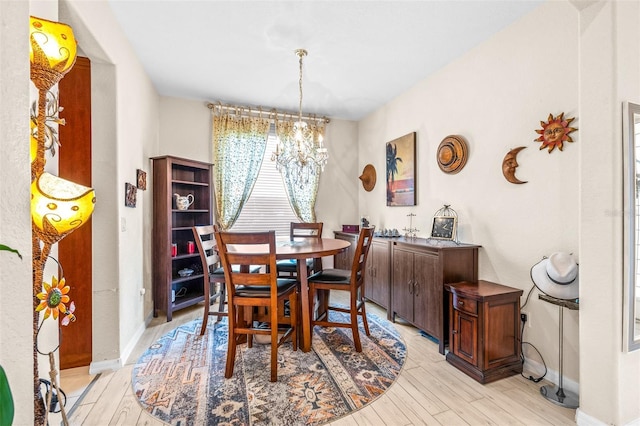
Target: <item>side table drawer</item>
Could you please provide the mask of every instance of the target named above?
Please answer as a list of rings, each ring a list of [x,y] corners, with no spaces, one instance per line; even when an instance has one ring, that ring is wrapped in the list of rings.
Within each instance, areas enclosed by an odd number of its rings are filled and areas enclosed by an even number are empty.
[[[472,299],[466,298],[457,294],[453,293],[453,308],[459,311],[465,312],[470,314],[477,315],[478,309],[477,301]]]

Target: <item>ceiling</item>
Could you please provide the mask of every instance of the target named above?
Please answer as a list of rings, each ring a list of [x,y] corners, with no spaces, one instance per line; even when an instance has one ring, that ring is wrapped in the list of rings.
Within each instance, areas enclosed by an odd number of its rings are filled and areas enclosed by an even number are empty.
[[[170,1],[108,0],[116,17],[160,95],[297,112],[299,100],[299,67],[295,49],[304,48],[309,54],[304,58],[303,85],[303,112],[348,120],[359,120],[537,7],[543,0],[510,0],[350,1],[303,0],[295,1],[222,1],[216,0]]]

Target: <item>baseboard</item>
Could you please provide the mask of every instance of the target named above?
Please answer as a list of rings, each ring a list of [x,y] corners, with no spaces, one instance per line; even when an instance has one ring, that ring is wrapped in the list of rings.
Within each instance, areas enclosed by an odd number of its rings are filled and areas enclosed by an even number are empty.
[[[145,320],[139,327],[123,352],[121,357],[117,359],[107,360],[96,362],[91,362],[89,369],[89,374],[96,374],[108,371],[115,371],[123,367],[140,339],[145,330],[153,318],[152,311]]]
[[[588,415],[578,408],[576,411],[575,419],[578,426],[604,426],[607,424],[595,418]]]
[[[536,377],[532,372],[538,372],[535,374],[541,374],[545,369],[544,365],[538,362],[529,359],[525,359],[523,375],[528,378],[530,374]],[[565,374],[563,377],[563,389],[568,390],[575,394],[579,396],[579,383],[567,378]],[[547,366],[547,373],[543,380],[545,380],[555,384],[557,387],[559,380],[559,376],[558,371],[551,369]]]
[[[143,322],[140,325],[128,343],[121,355],[121,357],[124,361],[124,365],[129,361],[128,359],[131,354],[135,348],[137,344],[144,332],[147,326],[147,321]]]
[[[108,360],[93,362],[92,361],[89,367],[89,374],[96,374],[108,371],[115,371],[120,369],[123,365],[121,358],[116,359]]]
[[[579,407],[576,411],[575,419],[578,426],[604,426],[608,425],[608,424],[588,415],[583,411]],[[640,426],[640,418],[631,421],[622,426]]]

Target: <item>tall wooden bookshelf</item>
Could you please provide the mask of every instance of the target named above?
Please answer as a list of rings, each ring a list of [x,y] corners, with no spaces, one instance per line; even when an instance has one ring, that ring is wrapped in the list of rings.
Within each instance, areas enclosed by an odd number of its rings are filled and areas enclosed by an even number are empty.
[[[196,245],[193,253],[188,253],[188,242],[194,240],[192,226],[213,224],[212,198],[212,164],[204,162],[169,156],[151,157],[153,164],[153,279],[154,316],[158,316],[160,312],[166,313],[167,321],[172,321],[172,312],[198,303],[204,300],[204,284],[201,263]],[[195,201],[185,210],[177,209],[174,193],[182,196],[193,195]],[[193,269],[193,275],[181,277],[177,272],[186,268]],[[172,256],[172,244],[176,244],[177,254]]]

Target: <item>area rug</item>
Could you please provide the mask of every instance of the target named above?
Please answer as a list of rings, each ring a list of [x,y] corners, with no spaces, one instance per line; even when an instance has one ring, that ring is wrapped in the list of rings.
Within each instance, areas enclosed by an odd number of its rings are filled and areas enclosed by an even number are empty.
[[[319,425],[335,420],[363,407],[382,395],[393,383],[399,374],[406,358],[406,348],[399,335],[391,323],[372,314],[367,314],[371,336],[367,337],[361,326],[362,353],[357,353],[354,348],[350,329],[321,327],[314,327],[311,352],[293,351],[290,342],[280,346],[278,353],[278,382],[270,383],[270,345],[254,344],[251,349],[242,344],[238,349],[233,378],[224,379],[227,343],[227,319],[209,327],[204,337],[199,335],[201,320],[196,320],[181,326],[163,336],[142,355],[135,366],[132,375],[133,390],[144,410],[166,423],[183,426],[192,425]],[[332,318],[343,322],[345,314],[332,312]]]

